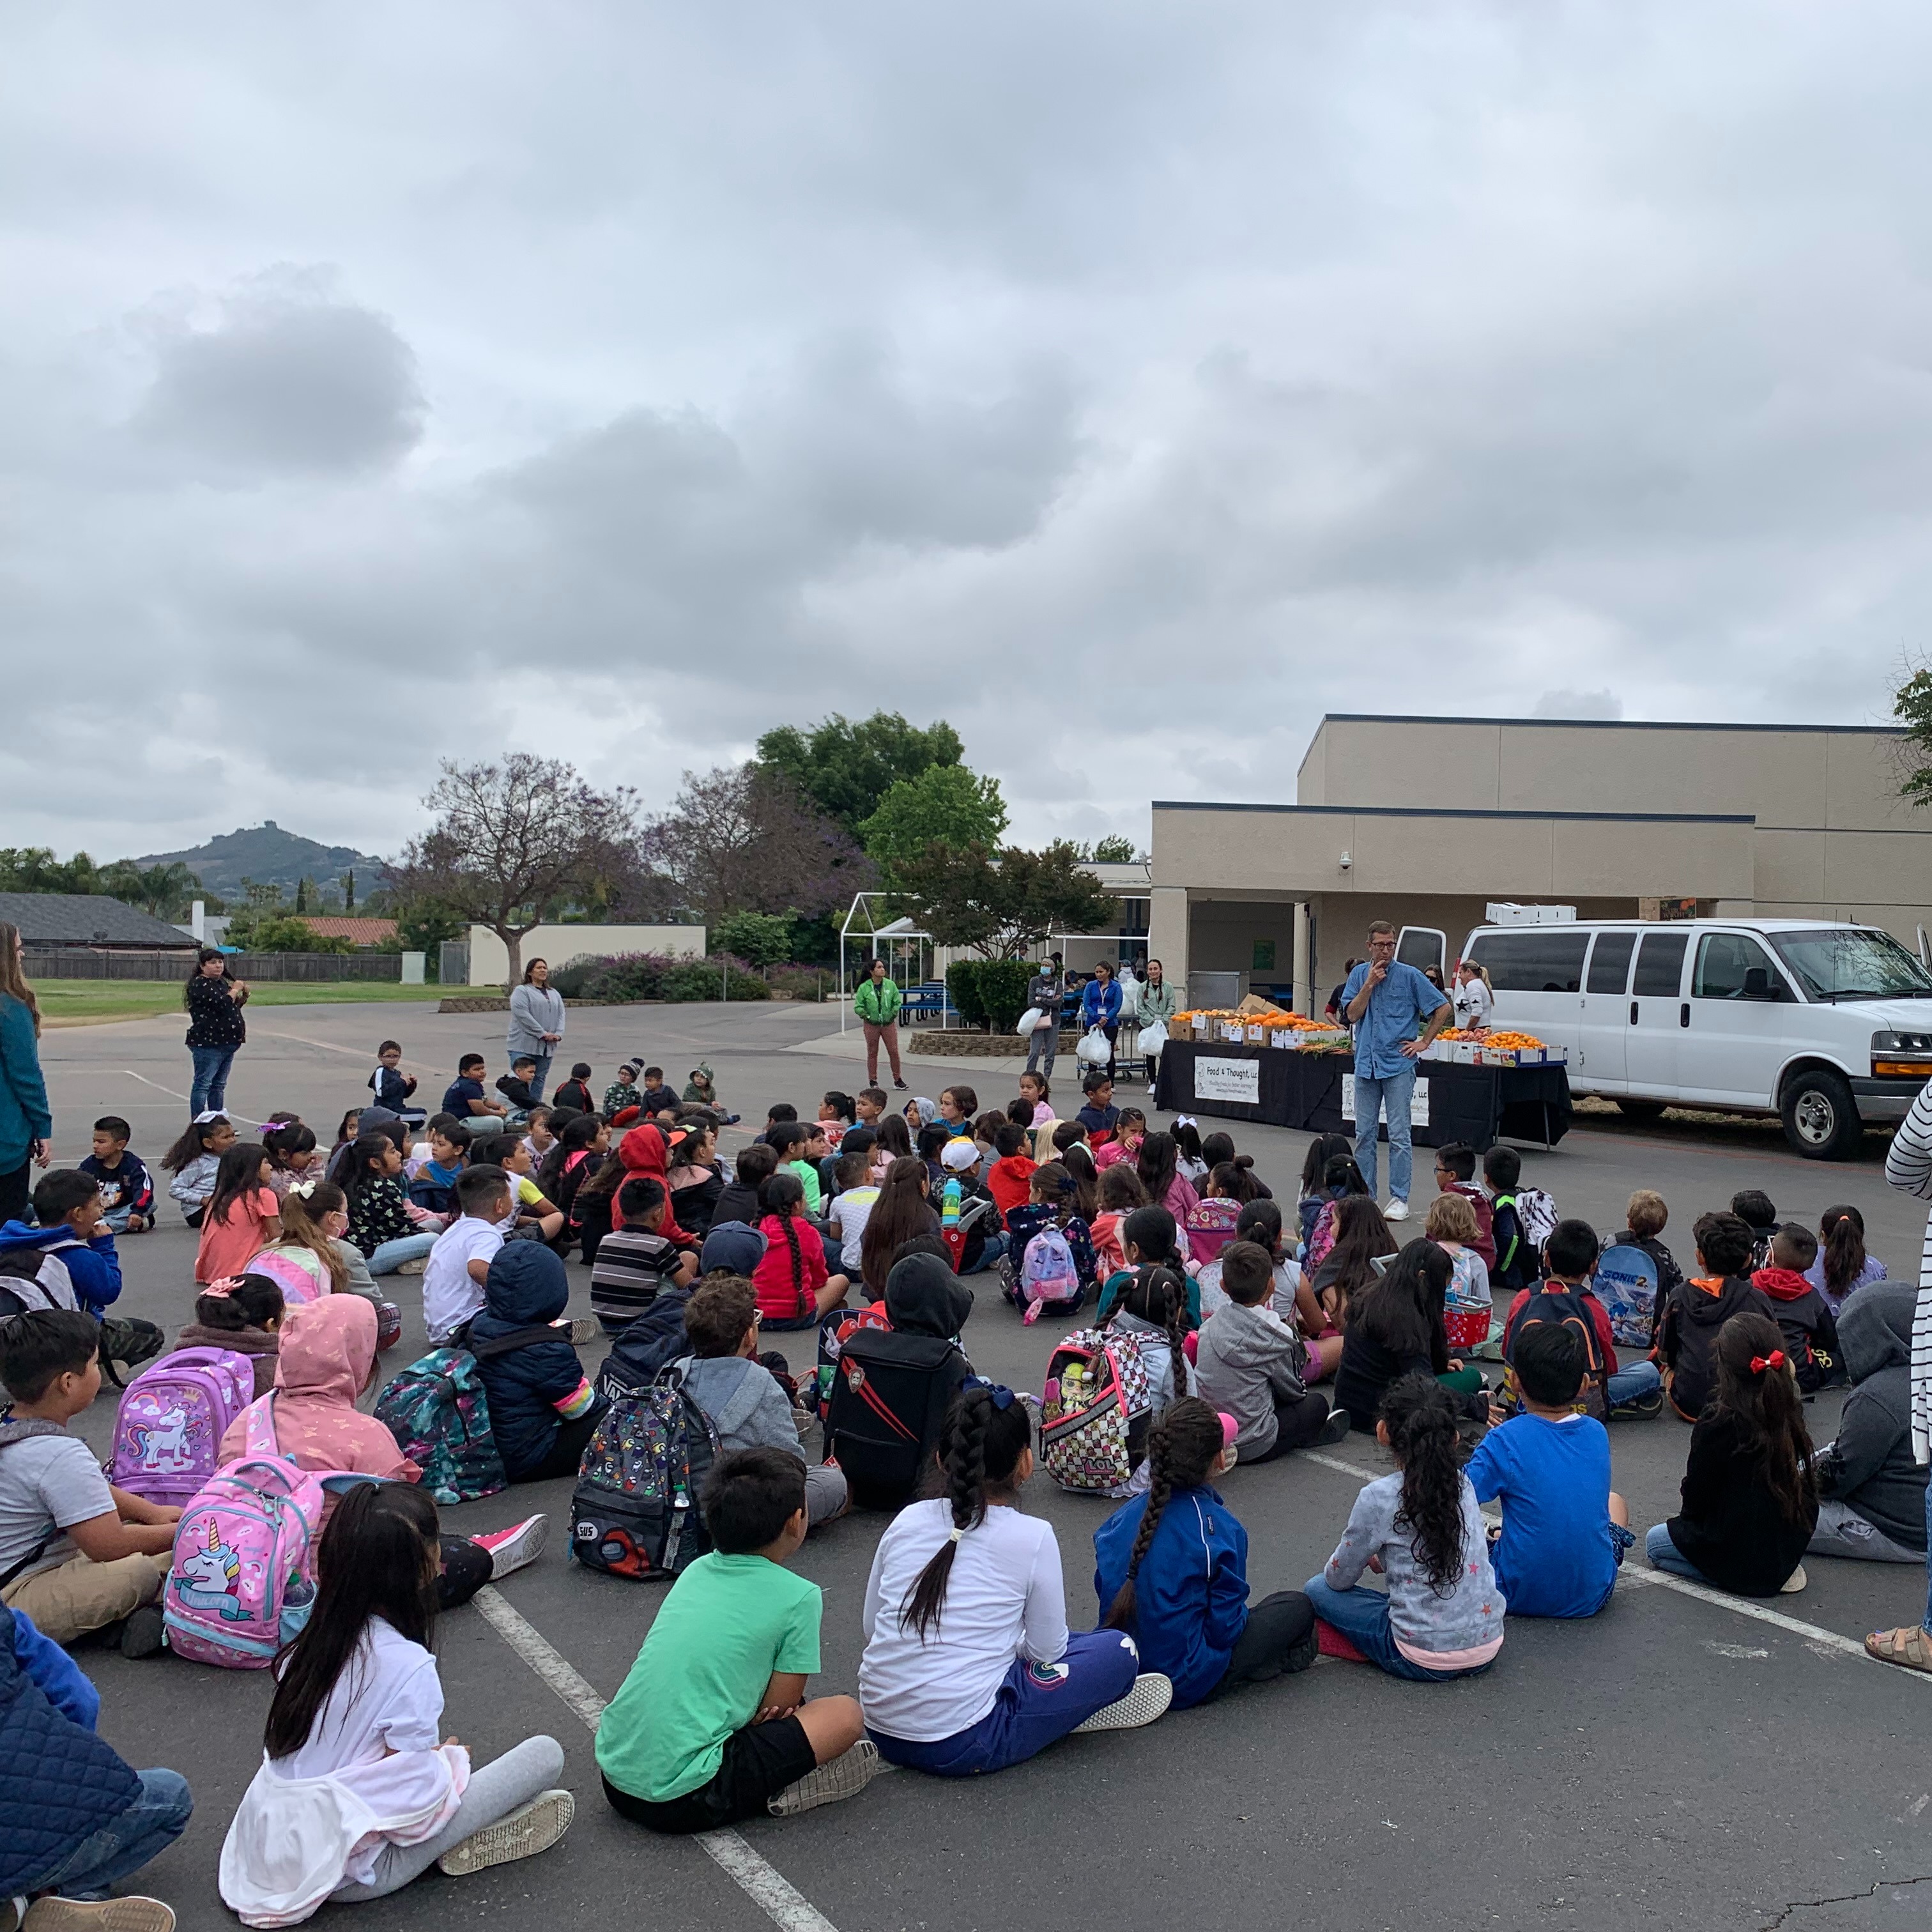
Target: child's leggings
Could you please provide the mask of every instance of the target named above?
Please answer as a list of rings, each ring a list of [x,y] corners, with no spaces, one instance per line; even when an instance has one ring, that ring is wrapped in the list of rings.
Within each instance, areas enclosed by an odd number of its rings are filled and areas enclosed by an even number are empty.
[[[870,1732],[882,1756],[891,1762],[944,1776],[964,1777],[995,1772],[1032,1757],[1106,1706],[1127,1695],[1138,1672],[1138,1649],[1130,1638],[1117,1630],[1072,1634],[1060,1660],[1050,1666],[1016,1660],[998,1694],[993,1710],[975,1725],[946,1739],[927,1743],[899,1740],[873,1729]]]
[[[406,1845],[391,1842],[378,1856],[370,1883],[346,1882],[330,1895],[332,1902],[362,1902],[392,1894],[427,1870],[444,1852],[560,1784],[564,1768],[564,1753],[556,1739],[542,1735],[527,1739],[502,1756],[473,1771],[457,1811],[442,1829],[422,1843]]]

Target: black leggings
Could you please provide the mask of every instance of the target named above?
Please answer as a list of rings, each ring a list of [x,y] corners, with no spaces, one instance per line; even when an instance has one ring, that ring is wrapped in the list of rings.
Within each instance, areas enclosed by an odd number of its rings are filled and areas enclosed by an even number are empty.
[[[491,1576],[494,1563],[488,1551],[467,1539],[445,1536],[440,1539],[441,1564],[436,1588],[440,1609],[452,1609],[469,1601]]]
[[[510,1478],[514,1484],[575,1476],[583,1452],[602,1417],[599,1412],[560,1424],[550,1450],[538,1466]]]
[[[1266,1682],[1286,1673],[1308,1669],[1316,1652],[1314,1611],[1310,1600],[1302,1592],[1290,1591],[1276,1593],[1250,1606],[1247,1622],[1220,1685],[1209,1695],[1211,1700],[1244,1684]]]
[[[1296,1398],[1276,1393],[1274,1399],[1278,1430],[1274,1444],[1264,1454],[1241,1450],[1238,1460],[1241,1465],[1270,1462],[1316,1440],[1330,1413],[1328,1401],[1319,1394],[1307,1394]]]

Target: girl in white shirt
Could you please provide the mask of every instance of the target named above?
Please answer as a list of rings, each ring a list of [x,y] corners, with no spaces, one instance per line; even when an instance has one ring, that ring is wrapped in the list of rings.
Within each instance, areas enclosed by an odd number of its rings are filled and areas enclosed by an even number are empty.
[[[938,1456],[946,1495],[909,1505],[896,1517],[880,1543],[867,1586],[862,1620],[866,1644],[860,1670],[861,1702],[870,1735],[888,1761],[949,1777],[985,1774],[1027,1760],[1070,1732],[1138,1727],[1167,1709],[1173,1688],[1166,1676],[1137,1674],[1138,1649],[1121,1632],[1068,1633],[1060,1555],[1051,1526],[1019,1514],[1018,1493],[1034,1470],[1030,1414],[1008,1389],[974,1377],[963,1382],[943,1425]]]
[[[266,1726],[265,1757],[226,1834],[218,1870],[221,1897],[247,1926],[280,1927],[306,1921],[324,1901],[357,1902],[394,1892],[436,1862],[447,1873],[465,1874],[544,1850],[562,1836],[574,1812],[572,1794],[555,1786],[565,1760],[554,1738],[538,1736],[476,1772],[458,1739],[440,1738],[443,1696],[430,1643],[436,1609],[439,1522],[434,1498],[409,1484],[383,1484],[353,1488],[338,1504],[318,1546],[318,1591],[310,1618],[284,1658]]]

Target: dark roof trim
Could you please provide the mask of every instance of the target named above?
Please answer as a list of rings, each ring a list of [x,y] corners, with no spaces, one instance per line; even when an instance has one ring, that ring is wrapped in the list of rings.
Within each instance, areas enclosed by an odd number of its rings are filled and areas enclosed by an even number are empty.
[[[1477,727],[1502,726],[1587,730],[1792,733],[1830,733],[1898,736],[1903,726],[1817,724],[1510,718],[1463,718],[1420,714],[1324,713],[1322,722],[1394,723]]]
[[[1388,806],[1363,806],[1154,800],[1154,811],[1241,812],[1360,817],[1364,816],[1635,824],[1655,823],[1756,825],[1754,815],[1594,812]]]

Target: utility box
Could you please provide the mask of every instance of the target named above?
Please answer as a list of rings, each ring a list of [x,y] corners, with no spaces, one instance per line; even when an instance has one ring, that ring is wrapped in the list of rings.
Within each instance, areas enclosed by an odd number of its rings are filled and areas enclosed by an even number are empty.
[[[400,983],[406,985],[422,985],[425,983],[426,955],[423,951],[406,951],[400,954]]]
[[[1485,905],[1486,922],[1498,927],[1527,927],[1575,922],[1576,913],[1574,905],[1543,905],[1495,902]]]

